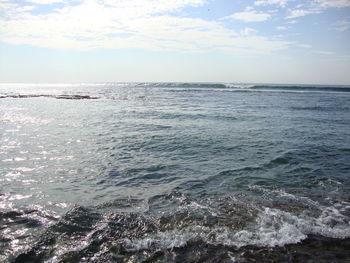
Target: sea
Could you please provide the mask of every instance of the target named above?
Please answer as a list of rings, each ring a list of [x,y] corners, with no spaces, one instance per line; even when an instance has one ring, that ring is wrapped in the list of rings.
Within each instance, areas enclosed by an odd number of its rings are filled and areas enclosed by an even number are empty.
[[[0,262],[62,262],[93,262],[97,263],[118,262],[241,262],[318,262],[350,262],[350,86],[320,85],[287,85],[216,83],[66,83],[62,84],[0,84]]]

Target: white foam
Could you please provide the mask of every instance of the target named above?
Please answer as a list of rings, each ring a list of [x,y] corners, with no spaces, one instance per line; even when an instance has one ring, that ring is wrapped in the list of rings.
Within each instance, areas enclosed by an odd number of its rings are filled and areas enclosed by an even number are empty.
[[[185,209],[192,211],[201,210],[201,211],[205,211],[209,212],[212,216],[217,216],[217,214],[212,208],[208,206],[202,205],[194,201],[190,201],[187,205],[180,207],[180,210]]]
[[[217,226],[212,228],[205,226],[192,226],[181,229],[177,229],[156,233],[152,233],[140,239],[125,239],[123,243],[126,249],[132,251],[142,250],[151,248],[168,249],[185,246],[190,241],[200,240],[209,244],[230,246],[238,248],[249,245],[254,245],[260,247],[269,247],[282,246],[288,244],[297,243],[305,239],[310,234],[320,235],[335,238],[343,238],[350,237],[350,227],[348,218],[341,214],[339,210],[334,207],[327,207],[319,217],[312,217],[304,215],[297,216],[291,213],[277,209],[267,207],[260,210],[255,220],[243,230],[237,230],[224,226]]]
[[[235,83],[237,84],[231,83],[225,83],[224,85],[228,88],[244,89],[248,89],[253,87],[256,85],[250,84],[239,84]]]

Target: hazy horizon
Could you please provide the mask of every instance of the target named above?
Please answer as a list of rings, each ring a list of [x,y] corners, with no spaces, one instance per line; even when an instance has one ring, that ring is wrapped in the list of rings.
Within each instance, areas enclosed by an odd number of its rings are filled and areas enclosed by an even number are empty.
[[[111,81],[87,82],[81,81],[83,82],[0,82],[0,85],[38,85],[42,86],[53,85],[53,86],[62,85],[66,86],[73,85],[73,86],[77,85],[95,85],[118,84],[116,85],[124,84],[128,85],[129,84],[190,84],[188,85],[195,84],[222,84],[235,85],[240,86],[238,85],[255,86],[265,86],[263,85],[270,86],[268,85],[275,86],[279,86],[283,87],[284,86],[288,87],[297,86],[308,86],[313,87],[311,86],[328,87],[326,86],[335,87],[350,87],[350,84],[338,84],[326,83],[322,84],[312,83],[281,83],[263,82],[259,83],[239,82],[230,82],[210,81],[206,82],[196,81],[158,81],[160,82],[154,81]]]

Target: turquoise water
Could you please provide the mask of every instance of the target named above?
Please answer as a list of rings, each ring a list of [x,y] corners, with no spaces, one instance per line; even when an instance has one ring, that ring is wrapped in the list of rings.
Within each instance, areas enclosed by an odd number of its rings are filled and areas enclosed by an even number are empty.
[[[349,262],[350,243],[350,86],[306,86],[193,83],[83,83],[79,84],[0,84],[0,262],[256,262],[305,262],[312,259],[321,262]]]

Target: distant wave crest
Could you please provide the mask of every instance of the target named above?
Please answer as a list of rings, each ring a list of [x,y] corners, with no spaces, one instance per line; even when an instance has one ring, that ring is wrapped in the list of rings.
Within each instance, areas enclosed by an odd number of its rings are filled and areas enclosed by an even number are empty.
[[[291,91],[306,91],[329,92],[350,92],[350,86],[326,85],[289,85],[267,84],[260,84],[238,83],[199,83],[185,82],[181,83],[173,82],[167,83],[137,83],[133,86],[142,87],[153,87],[176,88],[199,88],[222,89],[231,89],[238,90],[236,89],[245,90],[258,90]]]
[[[39,97],[76,100],[105,98],[110,99],[115,98],[111,95],[115,89],[151,88],[168,90],[172,92],[197,91],[211,90],[223,92],[282,92],[319,93],[339,93],[350,92],[350,86],[328,85],[295,85],[273,84],[260,84],[238,83],[224,83],[178,82],[147,82],[143,83],[139,82],[111,83],[69,83],[47,84],[33,84],[29,83],[15,84],[10,84],[0,83],[0,99],[11,98],[34,98]]]

